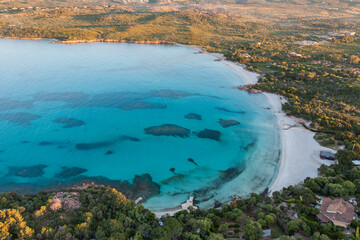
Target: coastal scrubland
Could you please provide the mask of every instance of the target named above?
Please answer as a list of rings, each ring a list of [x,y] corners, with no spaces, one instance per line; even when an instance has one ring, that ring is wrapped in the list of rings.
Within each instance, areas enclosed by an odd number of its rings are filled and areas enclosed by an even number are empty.
[[[257,84],[248,86],[249,91],[254,89],[278,94],[286,98],[287,102],[283,107],[287,114],[312,121],[307,128],[316,133],[315,138],[323,145],[337,150],[338,164],[319,168],[319,177],[305,179],[303,184],[288,187],[269,196],[253,194],[247,199],[239,198],[216,209],[183,211],[174,216],[157,219],[151,212],[128,200],[114,189],[98,186],[92,186],[86,189],[66,190],[68,197],[79,203],[76,209],[69,205],[56,205],[56,191],[41,192],[35,195],[18,195],[14,193],[1,193],[0,201],[0,239],[219,239],[230,238],[261,239],[264,229],[272,229],[272,238],[290,239],[339,239],[348,238],[359,239],[359,222],[354,220],[348,229],[317,221],[319,196],[360,200],[360,166],[352,166],[352,160],[360,159],[360,114],[359,110],[360,78],[360,1],[254,1],[220,2],[216,1],[202,2],[178,1],[145,3],[137,2],[89,1],[85,4],[77,1],[0,1],[0,36],[10,38],[52,38],[68,43],[91,41],[125,41],[141,43],[178,43],[201,46],[207,51],[222,53],[229,60],[245,64],[249,70],[259,72],[262,76]],[[359,207],[355,207],[356,214],[360,211]]]

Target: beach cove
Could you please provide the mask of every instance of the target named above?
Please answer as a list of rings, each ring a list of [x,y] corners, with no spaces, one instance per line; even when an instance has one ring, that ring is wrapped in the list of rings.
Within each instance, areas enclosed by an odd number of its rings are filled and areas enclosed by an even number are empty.
[[[321,163],[316,154],[319,146],[313,144],[313,134],[303,130],[287,134],[282,130],[280,98],[275,95],[256,95],[236,90],[236,86],[257,82],[257,74],[244,70],[242,66],[226,61],[218,61],[219,55],[199,54],[199,50],[177,46],[142,46],[138,51],[134,44],[93,43],[68,46],[58,45],[63,52],[61,57],[54,51],[52,57],[41,56],[42,47],[49,45],[50,41],[39,41],[39,46],[33,41],[23,41],[29,43],[29,49],[15,49],[16,54],[30,54],[38,50],[38,62],[45,62],[51,73],[45,71],[37,64],[22,63],[19,59],[9,57],[8,68],[13,70],[5,74],[5,80],[16,77],[17,81],[6,82],[2,89],[17,89],[13,92],[5,91],[0,93],[2,101],[1,118],[1,137],[16,137],[11,146],[3,144],[0,150],[1,175],[4,181],[0,190],[5,191],[15,190],[20,192],[26,189],[31,191],[66,186],[89,180],[116,187],[124,192],[131,199],[145,197],[144,205],[153,211],[176,206],[195,194],[197,205],[203,208],[212,207],[215,201],[226,202],[233,196],[246,196],[252,192],[260,193],[270,186],[270,191],[280,190],[284,186],[297,183],[307,176],[317,175],[317,166]],[[291,157],[300,135],[302,142],[310,143],[302,149],[301,157]],[[306,167],[292,175],[293,162],[300,159]],[[311,164],[307,166],[304,151],[309,153]],[[0,40],[0,48],[3,41],[10,41],[18,47],[18,40]],[[281,149],[281,142],[292,142],[293,145],[287,145]],[[33,153],[19,156],[19,151],[25,151]],[[109,53],[102,56],[96,48]],[[13,48],[7,51],[14,56]],[[32,77],[31,70],[39,75]],[[83,56],[83,48],[89,48]],[[56,78],[48,83],[49,77]],[[132,115],[128,122],[123,120]],[[141,60],[135,59],[143,54]],[[92,75],[85,74],[91,70]],[[34,136],[34,132],[42,137]]]

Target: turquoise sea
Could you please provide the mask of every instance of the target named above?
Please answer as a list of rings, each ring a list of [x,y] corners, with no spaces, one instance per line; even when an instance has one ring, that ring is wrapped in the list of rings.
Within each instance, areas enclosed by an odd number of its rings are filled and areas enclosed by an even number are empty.
[[[271,183],[277,174],[280,151],[280,139],[275,117],[265,97],[259,94],[251,94],[233,88],[246,83],[233,70],[212,56],[186,47],[162,45],[142,45],[119,43],[99,43],[68,45],[54,44],[49,41],[8,40],[2,39],[0,43],[0,191],[35,192],[40,190],[66,187],[86,181],[112,186],[123,192],[129,199],[144,198],[143,205],[151,209],[160,209],[173,207],[193,196],[200,207],[212,207],[215,201],[227,202],[233,194],[245,196],[251,192],[262,193]]]

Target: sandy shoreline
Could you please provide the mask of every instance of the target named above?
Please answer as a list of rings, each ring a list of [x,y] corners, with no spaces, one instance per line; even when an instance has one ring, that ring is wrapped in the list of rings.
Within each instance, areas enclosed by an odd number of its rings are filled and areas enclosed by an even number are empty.
[[[334,153],[337,151],[321,146],[314,138],[315,133],[314,133],[304,128],[299,122],[288,116],[282,111],[282,104],[285,100],[278,95],[269,93],[262,93],[267,99],[272,108],[272,110],[276,116],[280,132],[281,144],[281,157],[279,169],[276,177],[269,188],[269,192],[278,191],[285,187],[301,183],[305,178],[318,176],[318,172],[317,169],[323,164],[329,165],[333,162],[325,160],[321,160],[319,154],[320,151],[329,151]],[[260,74],[247,70],[244,65],[225,60],[224,55],[217,53],[207,53],[217,58],[232,69],[235,72],[248,84],[257,84]],[[201,47],[181,45],[182,46],[190,47],[195,50],[202,51]]]
[[[262,93],[267,99],[272,108],[272,110],[276,116],[280,133],[281,143],[281,158],[278,172],[269,189],[269,193],[281,190],[285,187],[301,183],[305,178],[318,176],[318,172],[317,169],[323,164],[329,165],[333,162],[325,160],[321,160],[319,154],[320,151],[329,151],[334,153],[337,151],[324,147],[322,147],[314,138],[315,133],[308,130],[301,124],[293,118],[287,116],[282,110],[282,105],[285,100],[278,95],[269,93]],[[215,53],[216,54],[210,54],[222,60],[222,62],[231,68],[248,84],[256,84],[260,76],[259,74],[248,70],[242,65],[229,61],[225,60],[223,56]]]

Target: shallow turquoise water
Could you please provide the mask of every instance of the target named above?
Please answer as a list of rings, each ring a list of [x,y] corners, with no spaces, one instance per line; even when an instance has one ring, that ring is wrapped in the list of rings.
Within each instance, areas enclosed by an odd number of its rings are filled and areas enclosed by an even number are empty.
[[[152,209],[174,207],[194,194],[202,207],[211,206],[215,200],[224,201],[237,194],[246,195],[251,192],[262,192],[275,177],[278,166],[280,144],[276,120],[264,96],[251,94],[233,89],[245,82],[224,63],[214,61],[215,57],[205,54],[198,54],[193,49],[177,46],[163,46],[110,43],[101,43],[70,45],[53,44],[47,41],[0,40],[0,191],[30,192],[48,188],[61,187],[81,182],[87,179],[116,187],[133,199],[141,196],[148,199],[143,205]],[[184,118],[188,113],[196,113],[202,120]],[[222,123],[234,123],[225,128],[219,123],[219,119],[230,120]],[[142,176],[133,183],[135,175]]]

